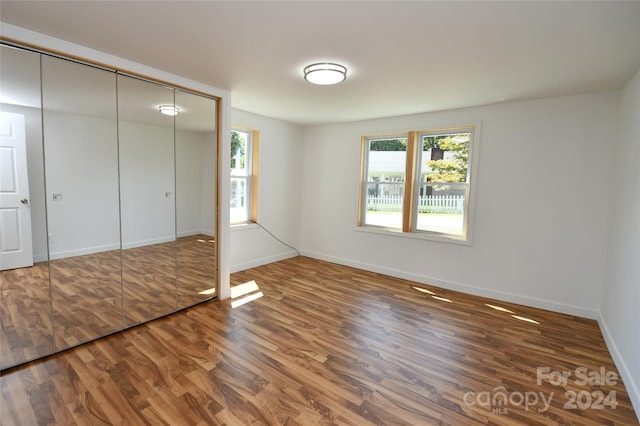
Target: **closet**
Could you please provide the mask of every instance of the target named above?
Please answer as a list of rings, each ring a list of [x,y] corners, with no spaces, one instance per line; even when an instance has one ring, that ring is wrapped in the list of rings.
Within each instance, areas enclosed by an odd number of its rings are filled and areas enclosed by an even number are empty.
[[[4,369],[78,345],[216,297],[217,293],[216,194],[218,135],[218,99],[100,66],[3,43],[0,54],[0,202],[0,255],[0,369]]]

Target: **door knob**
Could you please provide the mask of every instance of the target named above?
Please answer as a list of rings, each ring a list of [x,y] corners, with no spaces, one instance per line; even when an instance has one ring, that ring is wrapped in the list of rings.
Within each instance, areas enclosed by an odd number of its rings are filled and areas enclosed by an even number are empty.
[[[29,200],[25,198],[21,200],[21,203],[24,204],[28,204],[29,202]]]

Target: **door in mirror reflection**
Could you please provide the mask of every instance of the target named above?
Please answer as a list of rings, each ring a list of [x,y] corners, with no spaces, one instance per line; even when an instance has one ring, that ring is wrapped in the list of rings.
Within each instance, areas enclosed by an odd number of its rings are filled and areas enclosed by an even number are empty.
[[[118,74],[118,93],[122,238],[124,312],[126,327],[176,311],[176,209],[174,125],[174,116],[161,114],[160,106],[174,106],[174,90],[158,84]]]
[[[0,136],[3,140],[0,152],[2,159],[0,185],[2,192],[2,204],[0,208],[3,226],[20,224],[29,228],[26,232],[14,233],[15,238],[8,242],[3,228],[2,254],[0,260],[0,368],[4,369],[51,353],[54,349],[51,317],[50,290],[45,207],[40,81],[40,54],[2,45],[0,49],[0,115],[7,118],[0,127]],[[18,251],[25,245],[31,245],[31,252],[25,254],[26,259],[13,259],[11,263],[7,262],[7,252]],[[16,165],[18,169],[10,171],[8,165]],[[5,201],[4,195],[10,195]],[[20,241],[28,237],[29,241]]]
[[[50,260],[51,290],[56,350],[65,349],[110,333],[122,328],[122,299],[120,279],[121,275],[116,94],[116,80],[115,73],[48,56],[42,56],[42,94],[49,254]]]
[[[215,233],[216,213],[215,207],[216,197],[216,163],[217,141],[215,124],[216,120],[216,100],[179,90],[175,90],[175,104],[181,111],[175,118],[176,171],[177,254],[178,282],[178,308],[183,308],[216,296],[216,237]]]

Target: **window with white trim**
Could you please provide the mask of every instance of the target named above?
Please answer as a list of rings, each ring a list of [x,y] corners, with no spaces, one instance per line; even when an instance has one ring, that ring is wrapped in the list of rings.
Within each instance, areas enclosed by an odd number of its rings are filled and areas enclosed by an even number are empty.
[[[406,178],[407,134],[384,137],[372,137],[365,140],[366,157],[365,161],[366,175],[364,179],[365,205],[362,209],[362,224],[374,226],[385,228],[402,229],[403,211],[402,207],[404,200]]]
[[[230,191],[230,224],[239,224],[253,222],[257,221],[257,174],[258,132],[254,130],[249,130],[237,128],[233,128],[231,132],[231,171],[230,182],[231,186]]]
[[[370,136],[362,138],[362,167],[359,214],[359,227],[407,233],[428,238],[468,241],[471,188],[471,168],[474,149],[474,126],[468,126],[450,129],[415,131],[387,136]]]

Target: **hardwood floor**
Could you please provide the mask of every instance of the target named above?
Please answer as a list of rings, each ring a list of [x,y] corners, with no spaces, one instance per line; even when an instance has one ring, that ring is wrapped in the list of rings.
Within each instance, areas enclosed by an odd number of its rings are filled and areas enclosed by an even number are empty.
[[[48,263],[40,262],[29,268],[24,268],[0,272],[0,367],[12,365],[52,353],[54,349],[52,331],[49,272]]]
[[[38,263],[32,267],[0,272],[0,368],[4,368],[85,342],[124,328],[159,317],[215,296],[215,292],[206,294],[200,292],[215,288],[215,240],[203,234],[180,238],[175,242],[150,245],[121,251],[116,250]]]
[[[595,321],[494,301],[302,257],[298,257],[231,275],[235,293],[248,292],[226,301],[210,301],[68,351],[3,373],[0,378],[2,425],[90,424],[207,425],[227,424],[338,425],[557,425],[638,425],[629,398]],[[567,371],[566,383],[553,373]],[[591,384],[581,384],[590,372]]]

